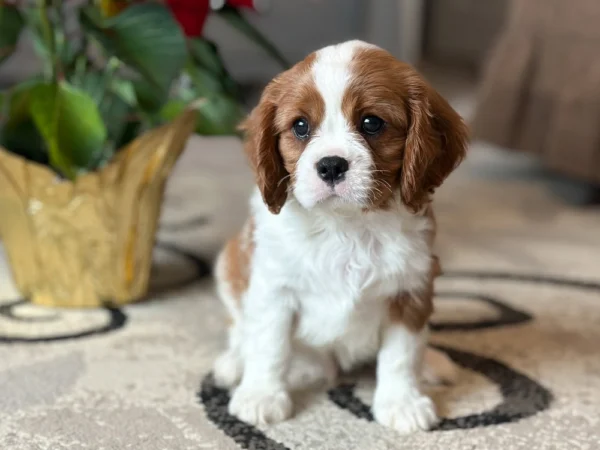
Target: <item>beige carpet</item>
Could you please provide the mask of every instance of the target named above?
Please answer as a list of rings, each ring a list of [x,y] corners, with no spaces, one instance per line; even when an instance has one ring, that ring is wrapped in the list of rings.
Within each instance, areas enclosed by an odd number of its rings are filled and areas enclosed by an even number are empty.
[[[124,449],[149,450],[208,449],[512,449],[600,449],[600,209],[578,210],[558,203],[545,188],[542,178],[531,163],[476,144],[467,161],[441,190],[436,200],[440,226],[439,252],[447,273],[437,282],[437,308],[432,339],[461,367],[458,384],[434,392],[444,418],[438,430],[401,437],[371,421],[368,407],[374,378],[368,373],[346,380],[331,392],[316,392],[298,399],[296,416],[284,424],[258,429],[238,421],[226,414],[227,393],[212,387],[209,371],[213,360],[224,344],[223,310],[216,299],[205,267],[224,240],[243,221],[250,181],[238,144],[231,139],[205,140],[194,138],[169,186],[157,250],[153,292],[149,301],[118,310],[80,311],[50,310],[31,306],[14,291],[2,256],[0,261],[0,450]]]

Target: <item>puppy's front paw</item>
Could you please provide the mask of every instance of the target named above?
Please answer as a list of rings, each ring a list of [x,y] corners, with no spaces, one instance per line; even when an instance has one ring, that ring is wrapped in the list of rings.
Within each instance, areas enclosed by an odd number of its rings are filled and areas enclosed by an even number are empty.
[[[214,378],[217,386],[225,388],[230,388],[238,384],[242,374],[243,369],[241,360],[237,354],[231,351],[227,351],[219,356],[215,362],[213,369]]]
[[[284,389],[266,390],[247,387],[241,385],[234,393],[229,405],[229,413],[237,417],[243,421],[254,425],[274,423],[280,422],[290,417],[292,413],[292,402],[288,393]]]
[[[394,429],[402,434],[408,434],[420,430],[428,430],[437,424],[438,420],[434,404],[430,398],[423,395],[417,396],[409,396],[395,400],[389,399],[384,400],[374,403],[373,410],[375,418],[380,424]]]

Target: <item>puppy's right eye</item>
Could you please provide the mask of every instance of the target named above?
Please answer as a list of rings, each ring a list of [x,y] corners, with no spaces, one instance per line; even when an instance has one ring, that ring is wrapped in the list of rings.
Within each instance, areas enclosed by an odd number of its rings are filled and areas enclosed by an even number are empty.
[[[294,134],[298,139],[303,140],[307,139],[309,137],[310,129],[308,122],[305,118],[298,118],[293,124],[292,129]]]

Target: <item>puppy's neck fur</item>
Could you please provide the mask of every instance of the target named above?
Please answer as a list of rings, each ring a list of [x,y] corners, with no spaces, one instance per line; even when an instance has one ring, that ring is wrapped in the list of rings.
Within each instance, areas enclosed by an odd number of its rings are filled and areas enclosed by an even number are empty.
[[[319,204],[309,209],[302,206],[291,194],[279,214],[281,223],[296,223],[306,229],[307,234],[329,232],[333,233],[348,232],[355,234],[362,234],[372,232],[389,231],[391,227],[399,232],[411,222],[420,222],[419,219],[426,215],[427,207],[422,208],[418,213],[411,212],[397,197],[384,209],[365,210],[354,205],[345,205],[341,204],[333,206],[329,203]],[[256,193],[257,202],[260,202],[258,193]],[[278,221],[272,213],[274,221]]]

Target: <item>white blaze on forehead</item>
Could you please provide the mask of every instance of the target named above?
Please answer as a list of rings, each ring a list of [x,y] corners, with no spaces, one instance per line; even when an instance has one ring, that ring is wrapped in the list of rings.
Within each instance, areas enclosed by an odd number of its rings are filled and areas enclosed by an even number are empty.
[[[355,52],[360,48],[375,47],[370,44],[358,40],[354,40],[323,48],[318,51],[312,69],[315,86],[323,98],[325,106],[325,115],[317,134],[322,136],[326,134],[349,131],[349,125],[342,111],[342,103],[345,92],[352,76],[350,66]]]
[[[344,115],[342,108],[343,99],[352,79],[352,61],[358,49],[375,47],[361,41],[349,41],[344,43],[324,48],[316,53],[316,58],[311,68],[315,87],[323,100],[325,108],[323,120],[312,133],[308,143],[297,164],[294,191],[295,196],[304,207],[310,208],[334,195],[347,205],[361,207],[367,204],[373,180],[371,169],[373,165],[372,155],[352,125]],[[347,159],[350,168],[345,174],[344,179],[332,187],[324,182],[318,175],[316,165],[323,157],[337,156]]]

